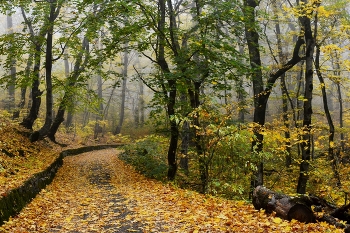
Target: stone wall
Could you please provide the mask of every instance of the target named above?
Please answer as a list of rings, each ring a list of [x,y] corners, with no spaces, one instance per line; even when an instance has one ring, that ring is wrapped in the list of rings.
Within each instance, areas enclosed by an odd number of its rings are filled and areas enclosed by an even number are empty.
[[[43,171],[35,174],[20,186],[8,192],[0,198],[0,226],[11,217],[19,213],[22,209],[27,204],[47,185],[51,183],[56,173],[59,168],[63,163],[63,158],[67,156],[75,155],[95,150],[98,150],[110,148],[117,148],[123,145],[100,145],[96,146],[90,146],[73,149],[69,149],[61,152],[56,160],[48,167]]]

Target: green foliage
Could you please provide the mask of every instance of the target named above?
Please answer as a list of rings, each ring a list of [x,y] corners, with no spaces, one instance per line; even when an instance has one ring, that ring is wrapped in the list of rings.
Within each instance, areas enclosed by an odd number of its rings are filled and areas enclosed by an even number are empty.
[[[120,157],[128,163],[134,166],[137,171],[143,174],[148,177],[153,178],[160,180],[165,180],[168,167],[166,163],[166,156],[167,140],[163,137],[155,135],[150,135],[138,140],[137,139],[135,143],[124,146],[125,152]]]
[[[200,165],[204,166],[207,172],[208,189],[207,190],[208,193],[232,199],[241,199],[247,197],[249,192],[249,185],[252,172],[255,170],[254,161],[261,158],[253,158],[251,151],[251,140],[253,136],[251,128],[246,125],[240,124],[235,124],[232,120],[237,106],[226,106],[226,108],[220,108],[218,104],[212,100],[207,100],[198,108],[190,114],[185,120],[189,120],[198,117],[201,123],[199,127],[191,123],[191,129],[197,133],[197,140],[200,139],[199,143],[202,150],[202,154],[198,154],[195,147],[191,147],[187,156],[190,160],[189,165],[190,176],[195,180],[189,181],[192,185],[201,181],[199,170]],[[198,164],[200,160],[203,164]]]

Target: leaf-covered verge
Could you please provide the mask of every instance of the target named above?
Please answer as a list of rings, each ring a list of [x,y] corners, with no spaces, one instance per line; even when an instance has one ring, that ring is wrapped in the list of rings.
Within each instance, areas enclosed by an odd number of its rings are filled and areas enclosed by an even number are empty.
[[[130,166],[121,161],[117,156],[118,151],[114,149],[90,152],[64,159],[64,165],[60,168],[54,181],[45,189],[16,217],[11,219],[0,228],[1,232],[341,232],[343,231],[324,223],[304,224],[294,221],[288,222],[272,215],[268,216],[262,211],[255,210],[253,206],[242,201],[235,201],[207,196],[191,191],[178,188],[170,184],[165,185],[158,181],[145,177],[137,172]]]
[[[34,174],[42,171],[55,161],[59,154],[61,148],[58,146],[45,140],[33,143],[29,142],[28,136],[29,132],[19,126],[18,123],[12,122],[2,115],[0,117],[0,195],[6,195],[6,192],[19,186],[22,184]]]
[[[90,134],[90,139],[85,132],[90,132],[90,128],[85,129],[81,128],[78,135],[68,134],[61,132],[57,132],[57,141],[66,145],[67,146],[63,147],[53,143],[49,140],[45,139],[37,142],[31,143],[28,137],[31,132],[20,126],[18,122],[11,120],[9,114],[5,111],[1,111],[0,114],[0,196],[6,195],[8,191],[20,186],[33,175],[44,170],[54,162],[58,157],[60,152],[63,150],[90,145],[104,144],[114,144],[121,141],[116,137],[105,137],[104,139],[92,140],[91,132]]]

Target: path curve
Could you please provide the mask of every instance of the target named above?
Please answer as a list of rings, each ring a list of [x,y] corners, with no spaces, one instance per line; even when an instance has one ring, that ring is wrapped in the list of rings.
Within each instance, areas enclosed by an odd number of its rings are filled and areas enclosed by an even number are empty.
[[[7,232],[115,232],[142,232],[140,222],[133,221],[132,212],[123,205],[126,200],[111,183],[111,180],[116,178],[119,174],[115,174],[114,163],[118,153],[117,149],[106,149],[103,150],[87,152],[82,154],[65,158],[63,166],[59,170],[52,183],[43,190],[40,193],[27,207],[25,207],[17,217],[13,218],[6,224],[2,226]]]
[[[192,191],[180,189],[170,184],[165,184],[145,177],[139,174],[130,166],[122,162],[117,156],[119,152],[115,148],[90,152],[70,157],[66,157],[53,182],[44,189],[40,193],[19,215],[0,227],[0,232],[12,232],[16,233],[25,232],[54,232],[75,233],[142,232],[146,233],[153,232],[203,233],[244,232],[326,232],[341,233],[343,229],[337,229],[324,223],[314,223],[306,224],[293,221],[289,222],[255,209],[252,205],[248,205],[243,201],[233,201],[202,195]]]

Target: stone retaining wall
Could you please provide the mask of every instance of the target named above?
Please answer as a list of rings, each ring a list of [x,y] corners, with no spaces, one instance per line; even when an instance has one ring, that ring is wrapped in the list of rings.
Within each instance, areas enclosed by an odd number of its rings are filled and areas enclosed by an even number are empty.
[[[98,150],[110,148],[117,148],[123,145],[100,145],[96,146],[90,146],[73,149],[69,149],[61,152],[56,160],[47,168],[43,171],[35,174],[29,179],[20,186],[8,192],[0,198],[0,226],[11,217],[19,213],[22,209],[27,204],[47,185],[51,183],[58,169],[63,163],[63,158],[67,156],[75,155],[95,150]]]

